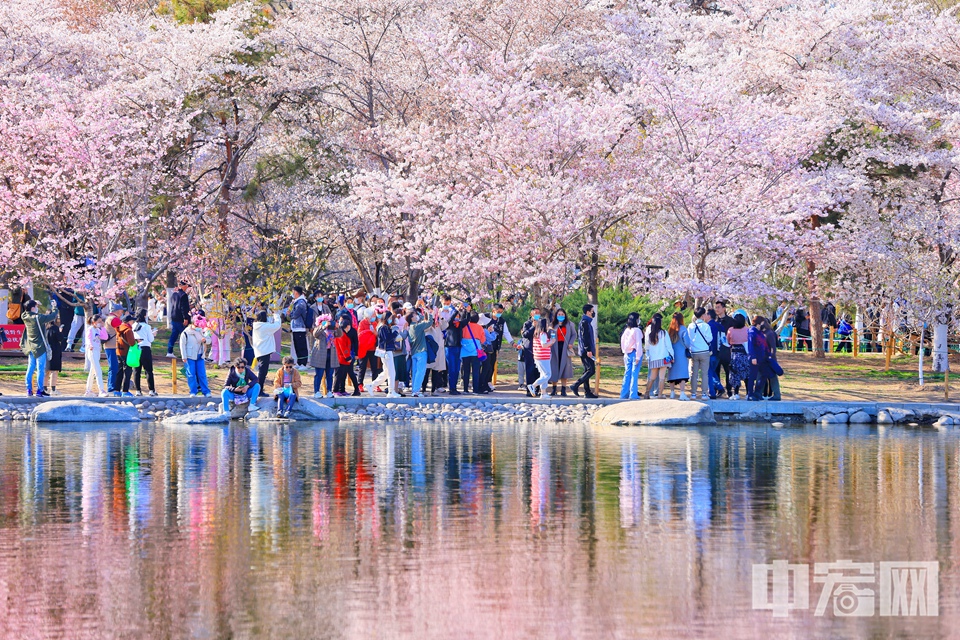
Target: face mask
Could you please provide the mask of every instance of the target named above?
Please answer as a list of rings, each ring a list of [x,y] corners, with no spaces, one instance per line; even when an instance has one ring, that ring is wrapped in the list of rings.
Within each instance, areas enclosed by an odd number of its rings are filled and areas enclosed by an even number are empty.
[[[557,315],[557,320],[561,322],[565,320],[565,316],[561,315],[559,315],[558,317]]]
[[[451,307],[449,306],[451,305],[443,305],[443,307],[442,307],[444,311],[449,311]]]
[[[351,302],[350,302],[346,304],[346,308],[349,309],[353,309],[355,305]]]
[[[534,314],[533,318],[535,321],[539,321],[541,318],[540,314]]]
[[[502,315],[502,313],[498,313],[500,312],[494,314],[495,316],[495,317],[499,319]]]

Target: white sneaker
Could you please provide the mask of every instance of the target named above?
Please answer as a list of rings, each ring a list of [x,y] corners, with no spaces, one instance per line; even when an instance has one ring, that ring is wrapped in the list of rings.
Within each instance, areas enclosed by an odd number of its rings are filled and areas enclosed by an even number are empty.
[[[536,396],[536,387],[532,384],[528,384],[527,387],[528,391],[534,396]]]
[[[739,400],[740,398],[739,394],[734,394],[731,398],[731,400]]]
[[[86,391],[84,395],[86,397],[95,397],[98,395],[91,391]]]
[[[439,387],[435,393],[438,394],[447,392],[447,389],[442,387],[440,389]]]
[[[99,397],[103,398],[110,397],[111,395],[111,394],[104,392],[103,392],[99,394]]]
[[[709,400],[709,396],[706,394],[702,394],[701,396],[701,400],[705,400],[703,401]]]
[[[686,393],[681,392],[679,396],[679,400],[681,401],[685,401],[689,400],[688,395],[687,397]]]
[[[413,398],[414,397],[422,397],[422,394],[419,392],[415,392],[411,394]]]
[[[386,397],[391,398],[397,398],[404,397],[399,394],[399,393],[392,391],[386,395]]]
[[[670,399],[675,399],[675,390],[673,389],[671,389],[670,395]]]
[[[324,397],[322,393],[321,392],[317,392],[313,394],[314,399],[315,398],[322,398]]]
[[[332,393],[328,392],[325,396],[322,396],[326,399],[331,399],[334,397]],[[373,395],[373,391],[371,389],[371,395]]]

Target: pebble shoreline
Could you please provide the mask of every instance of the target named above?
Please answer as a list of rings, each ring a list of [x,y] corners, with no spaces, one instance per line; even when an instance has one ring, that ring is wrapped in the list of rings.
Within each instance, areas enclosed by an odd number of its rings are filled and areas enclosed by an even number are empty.
[[[528,403],[506,404],[483,402],[405,404],[383,401],[385,402],[353,407],[336,407],[342,421],[349,422],[401,420],[415,422],[430,422],[435,421],[458,422],[479,421],[509,423],[536,422],[553,422],[558,423],[584,421],[589,419],[600,406],[584,404],[554,405]],[[199,411],[218,412],[221,403],[211,400],[202,405],[189,404],[179,400],[158,400],[138,400],[109,403],[113,406],[136,407],[141,421],[161,421],[166,418]],[[0,403],[0,421],[30,421],[32,406],[4,403]]]

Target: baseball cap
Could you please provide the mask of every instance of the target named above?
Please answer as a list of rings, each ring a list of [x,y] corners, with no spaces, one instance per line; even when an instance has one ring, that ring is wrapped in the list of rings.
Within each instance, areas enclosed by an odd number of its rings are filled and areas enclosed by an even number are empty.
[[[112,313],[125,310],[124,309],[124,308],[121,304],[117,303],[111,303],[109,309],[110,313]]]

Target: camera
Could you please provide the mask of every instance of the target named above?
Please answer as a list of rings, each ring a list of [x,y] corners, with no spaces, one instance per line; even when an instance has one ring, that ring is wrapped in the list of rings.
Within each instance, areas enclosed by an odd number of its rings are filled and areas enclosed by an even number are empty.
[[[849,617],[870,616],[874,615],[874,591],[868,588],[858,589],[854,584],[841,584],[833,592],[834,604],[834,616],[841,617]]]

